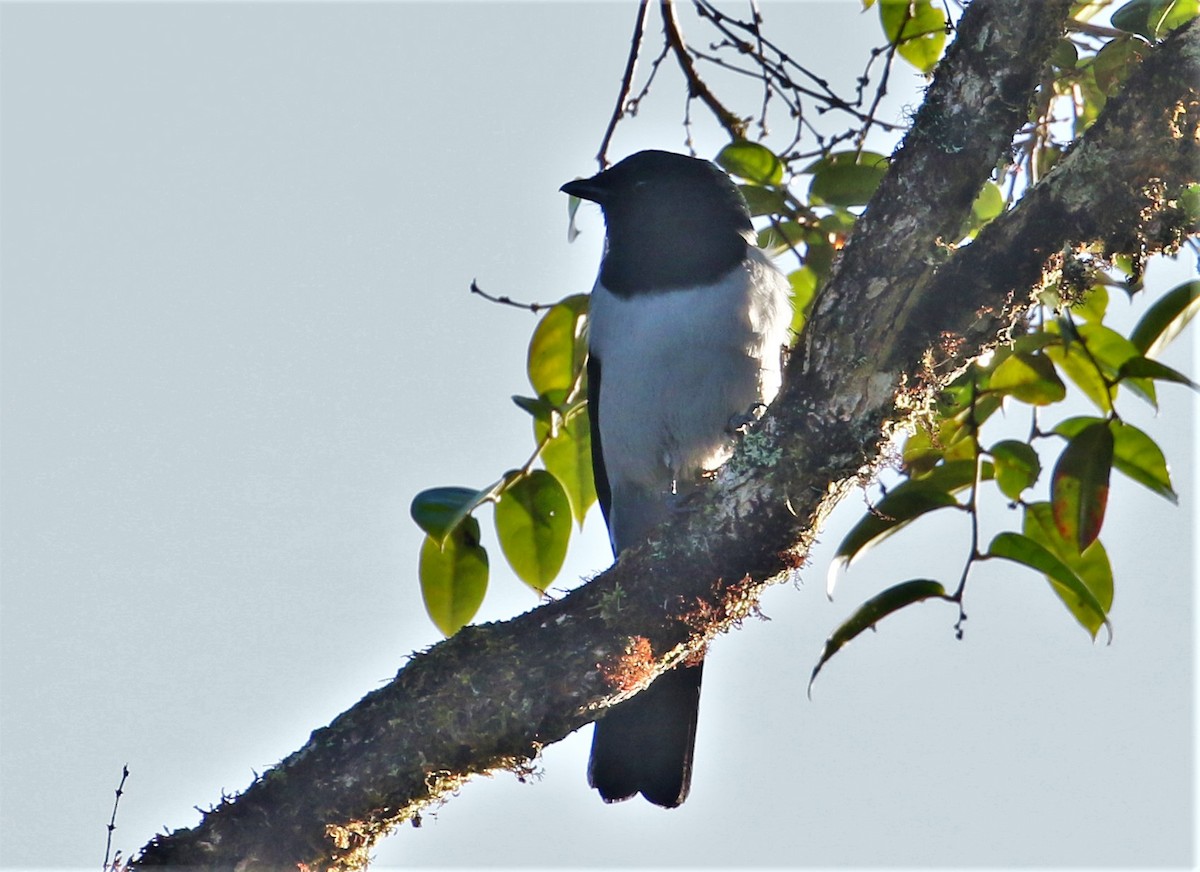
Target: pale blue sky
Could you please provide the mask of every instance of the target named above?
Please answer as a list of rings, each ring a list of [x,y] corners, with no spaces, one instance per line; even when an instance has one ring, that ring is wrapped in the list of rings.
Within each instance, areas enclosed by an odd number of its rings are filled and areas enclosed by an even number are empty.
[[[429,485],[485,485],[529,453],[528,419],[508,398],[525,391],[524,350],[533,317],[468,295],[472,277],[491,292],[546,301],[591,287],[603,230],[596,211],[580,212],[581,240],[568,246],[563,181],[590,173],[627,53],[633,4],[5,4],[0,8],[3,339],[2,715],[0,865],[98,868],[120,766],[131,765],[115,842],[129,853],[162,827],[190,826],[223,791],[236,792],[439,637],[422,610],[414,569],[421,535],[407,516],[411,496]],[[1183,502],[1179,509],[1118,477],[1105,536],[1117,573],[1114,644],[1093,646],[1040,579],[1012,567],[985,567],[971,585],[966,639],[955,641],[953,609],[930,604],[887,622],[836,657],[807,702],[804,684],[825,637],[862,599],[889,583],[918,575],[955,578],[968,544],[959,517],[923,525],[855,564],[830,605],[822,589],[832,546],[865,505],[855,496],[836,514],[799,586],[780,585],[763,600],[768,617],[716,642],[706,674],[692,797],[671,813],[638,801],[604,807],[584,781],[590,728],[545,751],[541,778],[525,785],[506,773],[471,783],[447,806],[379,847],[379,864],[482,866],[1185,865],[1192,855],[1194,423],[1184,389],[1166,387],[1160,416],[1135,400],[1122,407],[1167,450]],[[879,35],[876,17],[850,2],[763,3],[768,28],[810,66],[848,84]],[[649,146],[683,150],[679,75],[666,64],[656,96],[616,137],[614,158]],[[483,619],[503,618],[536,604],[496,555]],[[569,555],[563,587],[609,562],[597,514]],[[900,66],[883,117],[898,121],[916,105],[921,79]],[[725,140],[706,120],[695,129],[699,153],[712,157]],[[1150,273],[1156,286],[1194,274],[1187,262]],[[1167,361],[1189,367],[1188,342],[1179,343]]]

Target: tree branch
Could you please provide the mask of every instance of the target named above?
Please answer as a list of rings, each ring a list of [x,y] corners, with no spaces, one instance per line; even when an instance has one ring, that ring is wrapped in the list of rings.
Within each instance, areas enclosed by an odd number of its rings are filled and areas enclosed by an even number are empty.
[[[411,660],[386,687],[374,691],[238,796],[209,811],[200,826],[155,838],[137,862],[215,868],[321,864],[323,868],[357,868],[375,839],[482,771],[527,766],[543,745],[558,741],[751,612],[763,587],[799,566],[822,518],[861,469],[876,462],[884,426],[902,415],[893,402],[898,390],[922,377],[922,354],[940,332],[972,330],[966,354],[990,338],[1002,315],[978,330],[980,307],[1001,313],[1040,276],[1041,267],[1067,240],[1136,238],[1151,250],[1165,239],[1144,233],[1168,209],[1162,196],[1144,192],[1196,177],[1198,29],[1193,23],[1156,50],[1069,157],[1011,213],[998,219],[970,246],[950,257],[941,241],[954,239],[977,190],[1021,126],[1042,67],[1062,28],[1069,1],[978,0],[970,5],[914,125],[817,306],[805,339],[789,365],[790,384],[759,427],[748,435],[703,501],[587,586],[510,621],[467,628]],[[973,271],[1008,257],[1014,267],[998,276]],[[1053,215],[1068,223],[1062,228],[1047,225]]]
[[[691,56],[683,39],[674,5],[674,0],[661,0],[660,9],[664,24],[665,37],[676,58],[688,84],[689,96],[698,98],[707,106],[730,136],[736,140],[745,137],[746,121],[740,118],[729,110],[719,101],[696,71]]]
[[[648,8],[648,0],[640,0],[634,30],[618,96],[596,157],[601,171],[608,167],[607,151],[617,125],[628,109],[627,101],[632,85],[641,48]]]

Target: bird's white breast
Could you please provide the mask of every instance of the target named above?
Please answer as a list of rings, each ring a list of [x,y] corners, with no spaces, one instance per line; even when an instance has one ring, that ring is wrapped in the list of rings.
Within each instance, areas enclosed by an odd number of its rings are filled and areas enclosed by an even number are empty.
[[[617,514],[621,511],[620,493],[630,490],[670,493],[675,481],[690,481],[726,462],[733,448],[731,421],[751,412],[757,403],[770,403],[779,389],[781,359],[791,318],[787,281],[760,251],[752,248],[745,262],[722,281],[698,288],[616,297],[598,282],[592,294],[589,321],[589,346],[602,365],[599,405],[602,452]]]

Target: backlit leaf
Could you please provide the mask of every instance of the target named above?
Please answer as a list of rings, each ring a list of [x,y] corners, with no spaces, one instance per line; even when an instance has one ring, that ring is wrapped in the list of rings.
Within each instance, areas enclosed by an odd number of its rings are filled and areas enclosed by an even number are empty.
[[[1017,352],[1005,359],[991,374],[988,384],[990,390],[1006,394],[1024,402],[1036,405],[1046,405],[1060,401],[1065,397],[1066,389],[1051,360],[1043,354]]]
[[[761,144],[744,140],[737,140],[726,145],[716,157],[714,162],[727,172],[760,186],[777,185],[783,181],[783,164],[775,154]]]
[[[1112,569],[1104,547],[1098,539],[1080,553],[1075,544],[1062,538],[1055,524],[1051,505],[1045,501],[1026,505],[1022,532],[1047,550],[1066,566],[1086,586],[1106,616],[1112,607],[1114,591]],[[1101,625],[1097,620],[1093,606],[1073,592],[1050,579],[1052,588],[1078,621],[1094,635]]]
[[[885,34],[891,43],[897,44],[899,54],[924,73],[930,73],[941,56],[946,39],[946,19],[943,10],[928,0],[879,0],[880,17]]]
[[[1055,466],[1051,480],[1051,500],[1055,523],[1062,537],[1082,550],[1097,538],[1103,522],[1107,502],[1114,449],[1114,436],[1106,422],[1097,422],[1086,427],[1071,438]]]
[[[1113,466],[1127,477],[1175,503],[1179,501],[1173,488],[1166,459],[1161,449],[1147,434],[1130,424],[1116,420],[1107,422],[1114,435]],[[1070,438],[1098,419],[1089,417],[1077,417],[1064,420],[1054,428],[1055,432]]]
[[[1103,284],[1098,283],[1084,293],[1081,299],[1071,307],[1072,313],[1090,322],[1098,322],[1102,321],[1107,310],[1109,299],[1107,287]]]
[[[791,325],[791,331],[798,336],[802,331],[807,318],[809,307],[815,296],[818,283],[816,274],[811,268],[804,266],[788,274],[788,278],[792,293],[791,298],[793,309],[793,319]]]
[[[1094,639],[1101,626],[1108,626],[1106,610],[1091,591],[1069,567],[1043,546],[1028,536],[1011,532],[1004,532],[997,535],[989,546],[988,555],[1022,564],[1043,574],[1056,589],[1078,619],[1081,613],[1085,617],[1079,621]]]
[[[584,334],[588,301],[587,295],[580,294],[568,297],[549,309],[538,323],[529,344],[527,366],[530,383],[539,395],[569,391],[576,381],[586,355],[586,338]]]
[[[814,173],[809,192],[810,203],[845,207],[863,205],[868,202],[886,173],[887,161],[883,156],[868,152],[842,152],[828,156],[813,164],[810,170]]]
[[[573,516],[580,525],[588,510],[596,500],[596,494],[591,462],[590,424],[585,408],[568,417],[565,422],[546,443],[542,450],[540,457],[544,466],[562,485],[569,500]],[[550,427],[539,420],[535,425],[535,437],[540,443]]]
[[[1005,202],[1003,194],[997,184],[991,181],[986,181],[983,185],[972,206],[972,214],[974,226],[979,227],[1001,214],[1005,208]]]
[[[419,561],[419,577],[426,610],[436,626],[447,636],[451,636],[469,622],[477,612],[486,591],[488,579],[488,557],[481,545],[479,524],[475,518],[468,518],[451,532],[441,544],[428,535],[422,544]]]
[[[495,506],[495,524],[502,551],[518,577],[541,594],[557,576],[564,560],[570,535],[571,513],[568,497],[557,478],[544,470],[532,470],[502,490]]]
[[[1030,487],[1036,482],[1041,470],[1037,452],[1027,443],[1016,440],[1003,440],[992,446],[989,450],[995,465],[995,479],[1002,493],[1014,500],[1019,499],[1023,491]]]

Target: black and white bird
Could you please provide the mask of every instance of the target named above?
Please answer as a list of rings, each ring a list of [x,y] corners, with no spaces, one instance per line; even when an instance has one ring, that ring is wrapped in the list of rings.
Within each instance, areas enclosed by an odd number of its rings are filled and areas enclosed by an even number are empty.
[[[740,424],[772,400],[780,388],[782,356],[791,320],[788,282],[757,246],[746,201],[729,177],[710,162],[664,151],[642,151],[592,177],[563,184],[561,191],[600,205],[606,224],[606,247],[589,307],[588,396],[595,484],[615,555],[646,541],[681,498],[730,458]],[[588,779],[606,802],[625,800],[639,792],[659,806],[674,807],[685,801],[690,783],[703,663],[676,667],[596,723]]]

